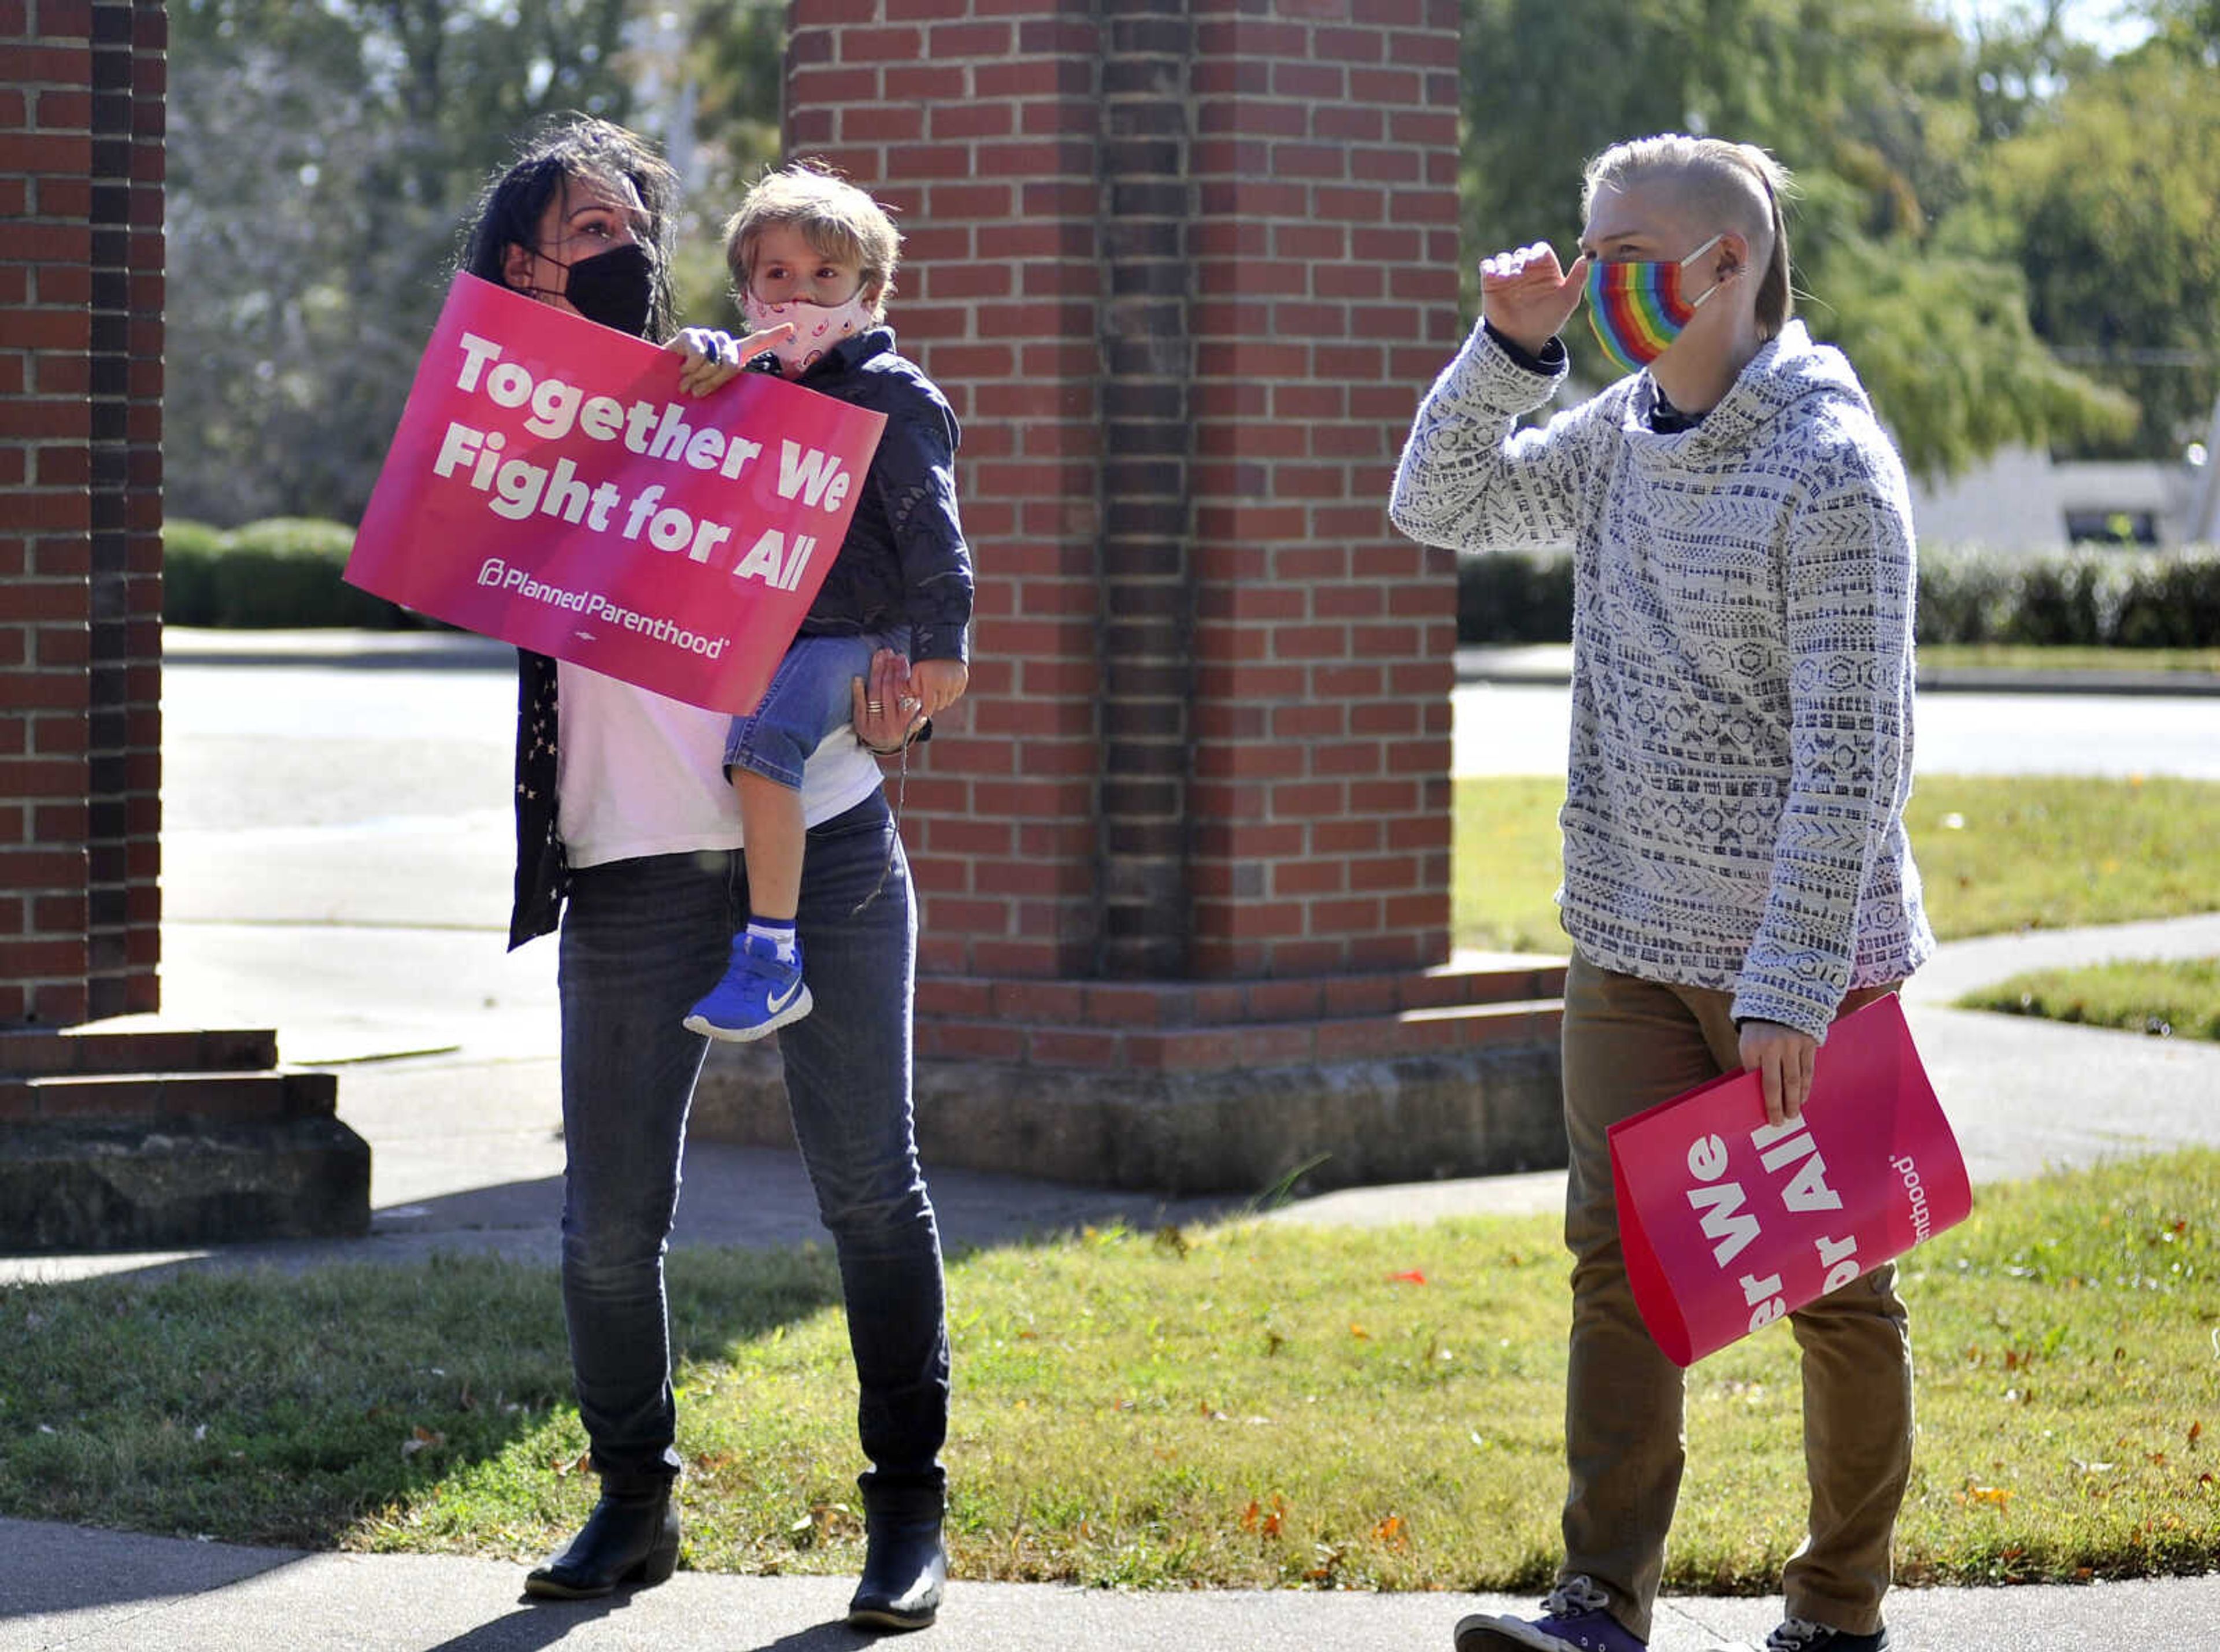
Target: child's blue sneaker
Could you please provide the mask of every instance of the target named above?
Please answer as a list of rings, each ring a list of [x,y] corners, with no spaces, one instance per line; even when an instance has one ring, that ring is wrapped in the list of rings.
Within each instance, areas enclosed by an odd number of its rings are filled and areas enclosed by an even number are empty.
[[[1456,1652],[1646,1652],[1646,1643],[1617,1622],[1606,1609],[1609,1597],[1583,1575],[1573,1575],[1555,1587],[1542,1604],[1544,1615],[1537,1620],[1521,1620],[1505,1615],[1475,1614],[1461,1620],[1455,1628]]]
[[[722,1042],[751,1041],[810,1013],[814,1000],[802,979],[799,954],[792,962],[782,961],[776,942],[743,932],[733,938],[729,968],[721,981],[690,1010],[683,1023],[687,1029]]]

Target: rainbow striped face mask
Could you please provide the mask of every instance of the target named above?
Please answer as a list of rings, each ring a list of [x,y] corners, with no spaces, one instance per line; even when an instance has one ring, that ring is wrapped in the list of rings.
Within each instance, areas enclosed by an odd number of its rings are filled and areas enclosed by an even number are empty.
[[[1685,265],[1703,256],[1724,238],[1718,234],[1679,261],[1594,262],[1587,272],[1586,291],[1593,328],[1606,354],[1625,371],[1635,372],[1660,357],[1681,333],[1698,309],[1719,289],[1716,283],[1691,302],[1681,292],[1681,275]]]

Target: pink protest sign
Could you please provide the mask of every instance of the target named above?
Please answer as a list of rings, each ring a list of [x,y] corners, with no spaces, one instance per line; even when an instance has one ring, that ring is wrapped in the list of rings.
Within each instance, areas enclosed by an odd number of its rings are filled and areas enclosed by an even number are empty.
[[[465,274],[451,290],[356,538],[346,578],[415,611],[712,709],[744,713],[759,699],[839,548],[883,424],[883,416],[752,371],[704,397],[678,390],[678,356]]]
[[[1645,1323],[1665,1353],[1682,1367],[1800,1307],[1965,1219],[1972,1202],[1962,1157],[1910,1038],[1899,999],[1890,994],[1836,1021],[1818,1053],[1812,1090],[1799,1119],[1768,1127],[1758,1075],[1737,1072],[1627,1119],[1609,1130],[1617,1203],[1630,1282]]]

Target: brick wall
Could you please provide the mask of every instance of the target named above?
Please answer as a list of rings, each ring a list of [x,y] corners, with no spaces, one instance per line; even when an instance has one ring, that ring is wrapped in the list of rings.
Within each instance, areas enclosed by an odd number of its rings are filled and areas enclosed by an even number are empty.
[[[1456,334],[1456,4],[1432,0],[1281,0],[1276,5],[1197,5],[1193,102],[1198,215],[1189,240],[1195,268],[1194,534],[1198,614],[1194,886],[1198,973],[1213,976],[1283,976],[1437,963],[1448,953],[1450,701],[1454,649],[1454,558],[1403,540],[1384,518],[1393,465],[1422,388],[1454,349]]]
[[[977,553],[980,589],[970,708],[942,721],[922,773],[907,782],[905,815],[926,913],[924,968],[1029,976],[1091,974],[1101,931],[1096,887],[1101,417],[1095,29],[1047,4],[1004,7],[954,0],[801,0],[793,7],[787,94],[789,150],[829,158],[898,211],[907,242],[891,316],[906,346],[947,391],[965,428],[959,475],[965,524]]]
[[[1448,952],[1448,722],[1455,600],[1450,558],[1402,542],[1384,519],[1392,464],[1418,394],[1456,342],[1456,3],[1451,0],[1136,0],[1109,9],[1039,0],[796,0],[789,63],[788,148],[829,159],[899,209],[908,242],[891,318],[907,347],[950,393],[966,428],[958,477],[981,587],[971,702],[946,721],[907,787],[907,827],[925,897],[925,969],[991,977],[1250,978],[1432,965]]]
[[[162,5],[121,0],[0,0],[0,215],[9,226],[0,240],[0,1025],[61,1025],[156,1007],[159,951],[159,623],[163,109],[166,17]]]

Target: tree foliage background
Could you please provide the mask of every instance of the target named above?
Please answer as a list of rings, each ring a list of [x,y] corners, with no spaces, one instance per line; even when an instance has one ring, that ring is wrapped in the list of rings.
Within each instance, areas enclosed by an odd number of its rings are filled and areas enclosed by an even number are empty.
[[[618,0],[171,0],[166,497],[168,514],[226,525],[279,514],[356,518],[367,498],[483,184],[548,115],[577,109],[641,126],[684,153],[693,198],[712,216],[745,169],[776,152],[784,5],[708,0],[652,8]],[[724,283],[709,225],[682,224],[682,293],[693,315],[714,311]],[[696,109],[715,120],[705,140]]]
[[[2111,60],[2063,32],[2058,3],[1965,28],[1942,20],[1937,0],[1464,0],[1464,260],[1543,237],[1565,250],[1577,239],[1581,164],[1612,140],[1661,129],[1708,131],[1765,144],[1797,173],[1801,190],[1790,222],[1804,319],[1849,351],[1916,470],[1942,474],[2015,440],[2077,452],[2173,457],[2205,429],[2220,377],[2220,0],[2142,0],[2151,38]],[[715,230],[750,174],[776,154],[786,5],[768,0],[171,0],[168,508],[223,525],[281,513],[355,517],[367,496],[480,186],[539,121],[574,108],[628,122],[663,139],[689,180],[678,287],[689,317],[730,320]],[[1569,341],[1591,380],[1604,373],[1584,327]]]

